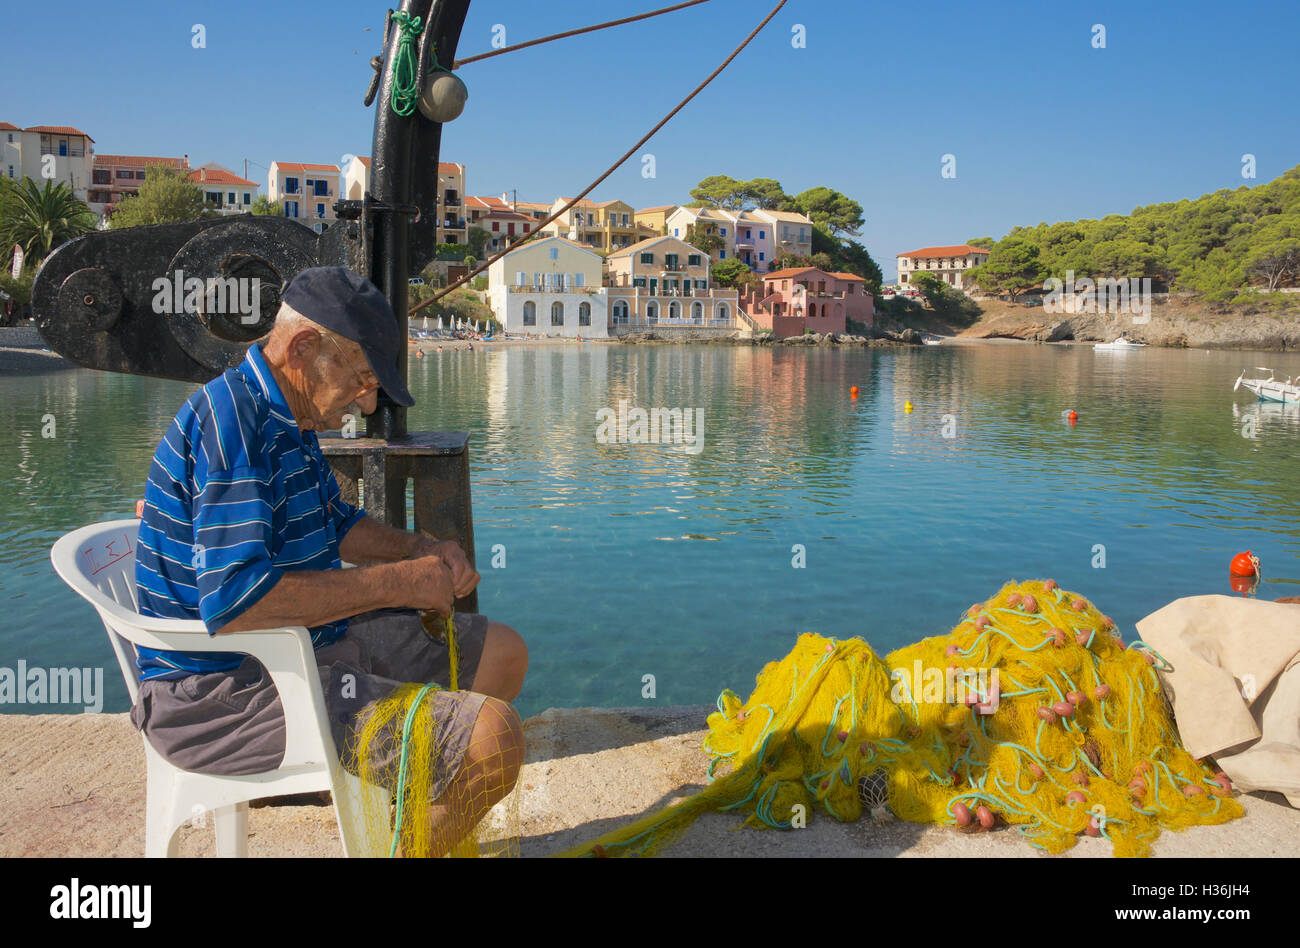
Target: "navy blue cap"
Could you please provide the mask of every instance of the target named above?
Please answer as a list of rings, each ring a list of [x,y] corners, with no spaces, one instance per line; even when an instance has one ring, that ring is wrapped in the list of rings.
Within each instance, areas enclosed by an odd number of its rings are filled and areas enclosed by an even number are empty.
[[[283,302],[315,323],[359,344],[372,370],[389,397],[399,405],[409,407],[415,404],[398,369],[399,358],[405,355],[397,318],[385,296],[370,280],[347,268],[333,266],[308,268],[298,273],[289,284],[282,297]]]

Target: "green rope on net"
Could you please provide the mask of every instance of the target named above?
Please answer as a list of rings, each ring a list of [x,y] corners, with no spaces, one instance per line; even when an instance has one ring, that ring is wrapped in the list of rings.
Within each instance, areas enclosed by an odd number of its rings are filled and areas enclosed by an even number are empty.
[[[415,110],[419,96],[417,84],[417,56],[415,50],[415,41],[421,32],[423,24],[420,17],[413,17],[402,10],[391,14],[400,31],[399,43],[395,56],[395,64],[391,97],[391,107],[394,113],[402,117],[410,116]]]
[[[435,683],[427,683],[417,694],[410,706],[404,722],[402,737],[402,746],[399,763],[399,770],[396,789],[396,802],[395,825],[390,847],[389,858],[395,857],[402,826],[405,793],[407,777],[408,754],[411,728],[418,709],[425,696],[431,691],[442,689]]]

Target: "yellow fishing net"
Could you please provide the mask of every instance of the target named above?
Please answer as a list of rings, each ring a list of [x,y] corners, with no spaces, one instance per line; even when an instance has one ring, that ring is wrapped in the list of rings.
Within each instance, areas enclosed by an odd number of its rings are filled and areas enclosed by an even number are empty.
[[[1145,647],[1124,647],[1112,622],[1083,598],[1047,582],[1009,583],[990,600],[973,606],[949,634],[926,639],[880,658],[860,639],[839,641],[805,633],[787,657],[764,667],[747,702],[726,690],[708,720],[711,784],[698,794],[564,855],[651,855],[706,810],[747,813],[747,825],[777,828],[799,826],[818,807],[842,822],[883,806],[901,819],[980,830],[1002,823],[1015,825],[1030,843],[1053,854],[1069,849],[1080,833],[1106,837],[1117,856],[1145,856],[1160,830],[1226,822],[1243,814],[1226,777],[1192,758],[1182,747],[1153,665],[1159,658]]]
[[[368,798],[360,808],[367,850],[408,857],[451,856],[518,856],[518,791],[514,776],[519,769],[518,751],[502,739],[515,725],[504,718],[497,703],[485,702],[475,722],[463,722],[446,713],[441,723],[435,713],[440,685],[413,683],[400,686],[375,703],[366,716],[354,744],[345,751],[344,766],[366,784],[390,790],[391,804],[382,797]],[[446,644],[450,660],[450,691],[458,690],[459,657],[453,618],[425,612],[421,617],[427,633]],[[463,765],[438,799],[434,799],[435,765],[443,746],[468,744]]]

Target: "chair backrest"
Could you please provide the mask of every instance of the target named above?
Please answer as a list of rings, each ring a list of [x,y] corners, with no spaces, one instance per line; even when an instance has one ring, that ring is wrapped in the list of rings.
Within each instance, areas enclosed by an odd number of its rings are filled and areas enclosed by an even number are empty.
[[[71,588],[94,606],[103,621],[134,704],[138,694],[135,647],[112,630],[103,613],[104,606],[111,604],[136,612],[138,608],[135,579],[135,554],[139,521],[134,518],[89,525],[75,530],[56,541],[51,551],[51,559],[56,572]]]

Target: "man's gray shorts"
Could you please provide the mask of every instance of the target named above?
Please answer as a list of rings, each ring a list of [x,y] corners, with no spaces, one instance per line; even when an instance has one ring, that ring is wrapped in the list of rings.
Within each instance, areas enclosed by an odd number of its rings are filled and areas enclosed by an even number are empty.
[[[177,680],[142,681],[139,699],[131,711],[131,720],[163,758],[186,771],[220,775],[244,775],[274,770],[282,762],[285,748],[284,719],[279,695],[261,663],[249,656],[233,671],[191,675]],[[450,661],[445,645],[428,636],[414,610],[380,610],[351,618],[345,638],[314,651],[334,743],[344,762],[351,762],[357,732],[374,704],[402,683],[433,681],[449,689]],[[427,697],[436,730],[433,799],[438,799],[460,770],[484,696],[471,690],[482,654],[488,622],[484,615],[456,613],[459,691],[432,691]],[[385,747],[384,756],[371,762],[393,785],[396,741],[375,742]]]

